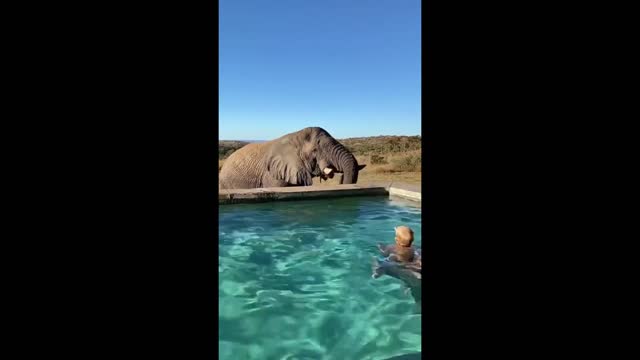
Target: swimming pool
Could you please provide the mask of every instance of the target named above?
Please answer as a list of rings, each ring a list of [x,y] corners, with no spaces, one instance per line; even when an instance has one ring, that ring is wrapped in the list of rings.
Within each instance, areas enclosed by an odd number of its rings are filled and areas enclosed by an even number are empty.
[[[421,208],[407,202],[380,196],[219,206],[219,359],[383,359],[397,355],[421,351],[421,315],[417,313],[414,298],[404,293],[402,282],[391,277],[371,278],[372,258],[377,255],[376,243],[393,243],[395,225],[408,225],[415,231],[415,245],[421,248]]]

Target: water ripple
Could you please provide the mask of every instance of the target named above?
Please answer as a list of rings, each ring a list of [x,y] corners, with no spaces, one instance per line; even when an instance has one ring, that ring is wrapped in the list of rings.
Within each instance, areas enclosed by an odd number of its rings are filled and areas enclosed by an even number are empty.
[[[394,227],[401,224],[413,227],[418,247],[421,243],[420,208],[384,198],[348,198],[340,199],[225,206],[220,206],[219,279],[219,354],[222,359],[381,359],[404,353],[421,351],[421,315],[416,314],[416,304],[412,297],[404,293],[404,287],[398,280],[388,277],[371,280],[371,259],[376,253],[376,243],[393,243]]]

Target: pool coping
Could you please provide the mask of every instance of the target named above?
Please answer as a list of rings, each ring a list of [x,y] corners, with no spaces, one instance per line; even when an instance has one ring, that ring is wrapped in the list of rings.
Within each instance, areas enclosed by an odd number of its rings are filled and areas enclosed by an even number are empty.
[[[382,195],[395,196],[415,201],[421,201],[421,190],[420,186],[393,182],[371,182],[364,184],[349,184],[325,186],[284,187],[268,188],[244,189],[231,189],[219,190],[219,205],[245,203],[252,203],[274,201],[311,199],[356,196],[369,196]]]

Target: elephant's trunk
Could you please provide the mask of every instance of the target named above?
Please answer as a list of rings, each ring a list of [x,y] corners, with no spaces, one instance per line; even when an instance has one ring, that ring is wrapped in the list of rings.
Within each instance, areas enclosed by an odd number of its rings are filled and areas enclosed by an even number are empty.
[[[355,160],[348,164],[343,165],[343,181],[340,183],[347,184],[353,184],[357,183],[358,174],[356,161]]]
[[[341,144],[338,142],[333,152],[334,157],[333,162],[336,166],[336,170],[343,173],[341,184],[353,184],[357,183],[358,173],[358,166],[357,161],[353,155]]]

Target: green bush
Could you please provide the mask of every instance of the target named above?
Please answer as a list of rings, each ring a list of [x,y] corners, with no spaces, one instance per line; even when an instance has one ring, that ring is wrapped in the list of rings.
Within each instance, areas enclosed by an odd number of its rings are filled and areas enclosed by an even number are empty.
[[[395,171],[399,171],[414,172],[421,171],[421,155],[410,155],[400,158],[396,159],[393,163],[393,168]]]
[[[376,155],[375,154],[371,156],[371,164],[386,164],[388,163],[383,156]]]
[[[218,152],[219,156],[219,160],[225,159],[230,156],[233,152],[246,145],[247,144],[246,142],[234,141],[226,141],[221,140],[219,143]]]
[[[374,154],[381,155],[391,153],[395,153],[418,150],[421,149],[421,136],[375,136],[377,137],[355,138],[343,139],[339,140],[348,150],[356,155],[365,155]]]

